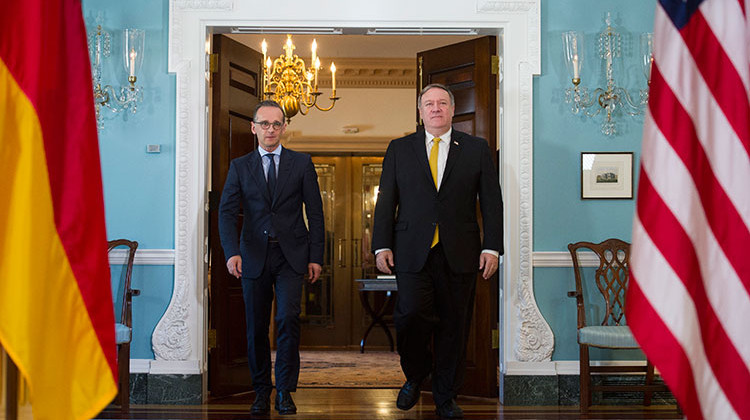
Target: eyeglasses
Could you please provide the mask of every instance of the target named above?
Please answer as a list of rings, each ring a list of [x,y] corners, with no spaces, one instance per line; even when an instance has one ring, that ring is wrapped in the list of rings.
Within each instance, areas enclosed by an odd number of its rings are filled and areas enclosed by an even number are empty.
[[[275,130],[279,130],[283,125],[283,123],[281,122],[276,121],[272,122],[266,121],[253,121],[255,124],[260,126],[264,131],[269,129],[271,127],[275,128],[273,129]]]

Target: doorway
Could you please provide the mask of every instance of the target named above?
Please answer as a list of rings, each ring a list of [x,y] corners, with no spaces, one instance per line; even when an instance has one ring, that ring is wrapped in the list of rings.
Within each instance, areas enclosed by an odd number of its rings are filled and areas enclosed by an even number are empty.
[[[293,149],[313,154],[324,203],[327,229],[324,275],[319,283],[304,286],[303,317],[302,348],[356,348],[367,322],[358,298],[354,279],[375,276],[373,258],[369,248],[372,210],[374,206],[381,158],[357,156],[365,148],[355,141],[339,137],[329,144],[340,149],[344,143],[350,152],[333,154],[320,144],[326,142],[319,137],[294,134],[298,127],[303,134],[312,120],[315,126],[326,126],[325,120],[337,112],[316,114],[315,118],[297,116],[290,126],[285,145]],[[456,128],[487,138],[492,148],[496,147],[497,128],[494,124],[496,77],[490,74],[490,56],[495,53],[496,39],[485,37],[452,45],[419,53],[419,86],[439,82],[449,85],[456,94]],[[486,293],[479,293],[474,318],[477,323],[469,343],[468,375],[481,381],[469,380],[467,391],[475,395],[496,396],[497,352],[490,342],[493,329],[497,329],[497,283],[490,283]],[[406,104],[406,110],[374,112],[371,106],[354,107],[363,113],[364,122],[384,113],[386,121],[376,125],[391,128],[403,122],[402,132],[389,134],[386,140],[414,131],[416,85],[403,90],[406,97],[394,101],[390,91],[387,97],[389,104]],[[259,89],[247,89],[258,83],[258,72],[250,65],[230,64],[230,74],[242,75],[244,82],[234,79],[230,86],[253,96]],[[375,151],[384,153],[386,141]],[[375,95],[360,95],[367,102]],[[374,337],[368,344],[377,345]],[[359,95],[352,94],[352,101]]]

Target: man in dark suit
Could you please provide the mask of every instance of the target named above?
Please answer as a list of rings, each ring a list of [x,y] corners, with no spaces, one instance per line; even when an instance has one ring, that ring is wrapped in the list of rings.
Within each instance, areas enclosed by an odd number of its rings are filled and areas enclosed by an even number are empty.
[[[275,408],[282,414],[296,414],[296,408],[290,393],[296,391],[299,372],[300,306],[304,273],[308,274],[310,283],[317,281],[322,271],[324,248],[324,222],[320,192],[315,169],[310,156],[282,147],[280,141],[286,127],[284,110],[275,101],[262,101],[256,107],[251,129],[258,139],[259,148],[231,162],[221,199],[219,211],[219,231],[230,274],[241,279],[246,312],[248,357],[256,398],[251,408],[252,414],[268,414],[270,410],[270,395],[272,388],[270,346],[268,338],[271,309],[275,290],[276,308],[277,348],[275,369],[276,391]],[[241,235],[237,231],[240,210],[243,215]],[[304,223],[303,204],[309,227]]]
[[[425,129],[391,142],[385,155],[374,217],[372,248],[375,252],[377,268],[384,273],[396,272],[398,295],[394,315],[401,366],[407,379],[397,398],[397,407],[403,410],[411,409],[419,399],[421,383],[430,375],[437,414],[447,418],[462,418],[463,414],[455,399],[464,377],[466,348],[474,300],[476,275],[480,270],[484,279],[490,278],[497,270],[499,255],[503,253],[502,202],[497,171],[491,157],[491,152],[486,141],[452,129],[455,100],[449,89],[443,85],[433,84],[424,88],[418,98],[418,107]],[[483,241],[477,219],[477,197],[481,209],[483,228]],[[434,359],[429,347],[433,342]]]

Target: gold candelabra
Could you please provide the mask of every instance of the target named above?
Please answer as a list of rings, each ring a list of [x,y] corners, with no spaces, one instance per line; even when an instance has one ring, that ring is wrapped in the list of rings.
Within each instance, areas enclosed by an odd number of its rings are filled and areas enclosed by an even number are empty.
[[[310,66],[306,66],[303,59],[294,54],[294,46],[291,35],[287,35],[287,40],[284,47],[285,53],[272,61],[267,55],[267,44],[264,39],[262,43],[263,61],[263,93],[266,99],[272,99],[281,105],[285,112],[288,123],[297,112],[305,116],[313,107],[323,111],[330,111],[335,105],[336,101],[341,98],[336,96],[336,67],[332,61],[330,68],[332,80],[331,103],[329,107],[321,107],[318,103],[318,97],[322,94],[318,89],[318,74],[321,66],[320,59],[317,55],[317,43],[313,39]]]

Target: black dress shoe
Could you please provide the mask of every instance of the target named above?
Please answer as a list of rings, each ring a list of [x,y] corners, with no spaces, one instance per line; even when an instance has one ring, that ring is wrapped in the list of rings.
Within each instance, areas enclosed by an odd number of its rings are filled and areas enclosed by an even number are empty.
[[[278,412],[283,415],[290,414],[294,414],[297,412],[297,408],[291,396],[290,392],[286,391],[277,391],[275,403],[275,407]]]
[[[254,415],[266,415],[270,413],[270,399],[269,394],[264,394],[258,393],[253,404],[252,404],[250,412]]]
[[[436,408],[436,413],[439,417],[443,418],[452,419],[461,419],[464,417],[462,409],[459,407],[454,399],[450,399],[442,404]]]
[[[421,381],[407,380],[405,384],[401,388],[398,395],[396,403],[397,407],[402,410],[409,410],[418,402],[420,395]]]

